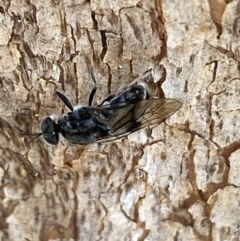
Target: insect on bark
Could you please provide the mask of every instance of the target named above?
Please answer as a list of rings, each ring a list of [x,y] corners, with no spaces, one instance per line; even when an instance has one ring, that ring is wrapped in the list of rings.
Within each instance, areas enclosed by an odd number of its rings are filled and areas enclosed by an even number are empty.
[[[158,125],[175,112],[181,107],[181,102],[173,99],[158,99],[152,98],[150,93],[144,85],[137,83],[135,83],[118,90],[115,94],[108,97],[99,105],[95,107],[92,107],[92,101],[97,88],[94,87],[89,97],[89,106],[79,106],[73,107],[71,103],[65,95],[57,91],[56,94],[69,109],[70,111],[59,119],[56,124],[53,119],[49,117],[44,118],[41,124],[41,133],[36,135],[42,135],[46,142],[51,145],[57,145],[59,141],[59,133],[71,143],[83,145],[86,145],[97,142],[111,141],[125,136],[138,130],[150,126]],[[91,71],[91,75],[96,87],[96,82],[92,68]]]

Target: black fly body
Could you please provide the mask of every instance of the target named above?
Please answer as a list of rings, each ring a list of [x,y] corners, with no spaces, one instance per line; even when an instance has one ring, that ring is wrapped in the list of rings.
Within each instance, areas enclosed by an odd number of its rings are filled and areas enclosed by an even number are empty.
[[[96,91],[96,88],[93,89],[89,97],[89,106],[87,107],[79,106],[74,108],[65,95],[57,91],[56,94],[71,111],[65,114],[55,123],[50,117],[46,117],[42,122],[41,127],[42,132],[37,135],[42,135],[46,142],[51,145],[57,145],[59,141],[59,133],[71,143],[83,145],[99,142],[110,141],[127,135],[145,127],[159,124],[174,113],[181,107],[181,103],[179,101],[172,99],[158,99],[152,98],[149,92],[145,86],[137,83],[118,90],[116,94],[109,97],[104,100],[101,105],[94,107],[91,106],[93,97]],[[91,75],[95,84],[96,82],[92,69]]]

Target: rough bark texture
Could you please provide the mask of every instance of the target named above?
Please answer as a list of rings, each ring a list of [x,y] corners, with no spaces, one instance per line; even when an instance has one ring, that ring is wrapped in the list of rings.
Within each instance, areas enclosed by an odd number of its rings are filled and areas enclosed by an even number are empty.
[[[149,0],[90,1],[74,0],[39,1],[35,0],[0,1],[0,181],[0,240],[79,240],[83,241],[110,240],[152,241],[183,240],[239,240],[240,234],[240,176],[240,124],[239,29],[240,5],[238,1],[211,0],[207,1]],[[154,79],[158,84],[160,94],[183,101],[183,107],[164,123],[150,130],[146,129],[110,143],[90,145],[86,147],[70,145],[62,138],[57,147],[48,146],[41,137],[24,146],[32,137],[22,136],[18,132],[37,133],[42,119],[49,115],[61,116],[61,104],[54,92],[60,90],[75,104],[80,103],[86,104],[93,84],[89,76],[89,66],[93,65],[99,88],[94,103],[99,104],[104,97],[114,92],[124,83],[152,68]]]

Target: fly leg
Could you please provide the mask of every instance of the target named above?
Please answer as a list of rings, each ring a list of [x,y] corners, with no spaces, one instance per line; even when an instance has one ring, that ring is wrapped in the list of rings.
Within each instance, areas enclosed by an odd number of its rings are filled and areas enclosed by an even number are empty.
[[[61,93],[57,91],[56,90],[56,94],[68,108],[69,108],[72,112],[74,108],[73,107],[69,100],[68,100],[66,96]],[[62,107],[62,110],[61,111],[63,115],[63,105]]]
[[[93,105],[92,104],[93,99],[95,94],[97,90],[96,83],[95,75],[94,74],[93,69],[91,66],[90,71],[91,78],[94,84],[94,86],[89,96],[89,106]]]

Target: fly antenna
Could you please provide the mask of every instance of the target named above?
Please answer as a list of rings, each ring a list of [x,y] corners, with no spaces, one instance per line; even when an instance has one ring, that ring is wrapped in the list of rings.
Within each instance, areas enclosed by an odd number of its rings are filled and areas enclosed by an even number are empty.
[[[35,136],[28,142],[26,142],[28,143],[24,145],[27,146],[33,141],[42,135],[44,134],[42,133],[32,133],[34,134],[30,133],[31,134],[27,133],[20,133],[20,135],[25,136]]]

